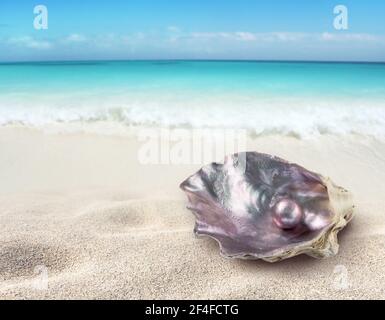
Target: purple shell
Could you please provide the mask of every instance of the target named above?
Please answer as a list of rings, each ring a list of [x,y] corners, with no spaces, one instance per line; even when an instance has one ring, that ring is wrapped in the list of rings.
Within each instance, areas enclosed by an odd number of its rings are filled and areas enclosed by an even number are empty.
[[[189,199],[188,207],[196,216],[195,234],[211,237],[218,241],[222,255],[227,257],[249,259],[262,259],[273,262],[304,253],[319,258],[335,255],[338,251],[337,233],[350,221],[353,215],[353,207],[350,195],[345,189],[336,186],[329,180],[302,167],[273,156],[252,152],[237,154],[227,157],[224,164],[214,163],[206,166],[181,184],[181,189],[185,191]]]

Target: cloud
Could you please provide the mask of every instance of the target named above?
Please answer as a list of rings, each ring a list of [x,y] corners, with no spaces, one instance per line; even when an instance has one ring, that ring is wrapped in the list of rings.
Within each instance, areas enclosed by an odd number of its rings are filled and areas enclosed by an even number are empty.
[[[7,39],[9,44],[23,47],[33,49],[44,50],[49,49],[53,47],[52,43],[46,40],[37,40],[29,36],[25,36],[23,37],[19,37]]]
[[[325,32],[321,34],[317,33],[308,33],[286,32],[279,32],[256,33],[240,31],[238,32],[192,32],[184,37],[205,40],[222,40],[226,39],[228,40],[252,42],[298,42],[306,40],[307,41],[339,41],[380,42],[384,40],[384,37],[369,34],[357,33],[346,33],[342,34]]]
[[[383,39],[382,37],[370,34],[358,33],[331,33],[325,32],[321,34],[321,40],[324,41],[352,41],[367,42],[371,42],[382,41]]]
[[[234,39],[238,38],[237,33],[227,32],[192,32],[189,34],[187,34],[187,37],[190,37],[194,39],[206,39],[204,40],[211,39]]]
[[[218,39],[225,39],[238,41],[253,42],[280,42],[297,41],[302,40],[308,36],[303,33],[278,32],[262,33],[256,33],[241,31],[236,32],[191,32],[190,37],[197,39],[213,40]]]
[[[167,31],[174,33],[178,33],[182,31],[181,30],[179,27],[175,26],[168,26],[167,29]]]
[[[74,43],[84,42],[88,39],[85,36],[80,34],[75,33],[67,36],[64,40],[65,42]]]
[[[8,39],[7,43],[14,46],[18,46],[33,49],[50,49],[54,47],[69,46],[79,46],[85,44],[92,47],[99,48],[105,48],[114,47],[118,48],[123,45],[138,46],[166,46],[171,43],[175,46],[179,45],[185,45],[187,40],[190,45],[209,44],[215,44],[219,42],[225,44],[248,43],[251,45],[266,44],[293,43],[319,43],[319,44],[331,42],[368,43],[385,43],[385,37],[370,34],[350,33],[332,33],[328,32],[320,33],[273,32],[261,33],[255,33],[246,31],[226,32],[182,32],[181,29],[175,26],[168,26],[166,32],[138,32],[124,35],[114,34],[110,34],[98,35],[93,37],[75,33],[70,34],[65,37],[49,40],[39,40],[29,36],[18,37]]]
[[[384,41],[384,37],[363,33],[335,33],[325,32],[320,34],[318,33],[285,32],[276,32],[256,33],[241,31],[236,32],[193,32],[186,36],[194,39],[209,40],[222,40],[224,39],[237,41],[258,42],[288,42],[311,41],[337,41],[378,42]]]
[[[270,40],[272,41],[291,42],[300,41],[305,39],[309,37],[309,34],[304,33],[292,32],[271,32],[273,33],[269,33],[265,34],[265,37]]]
[[[236,36],[238,36],[240,40],[247,41],[252,41],[256,40],[256,36],[252,33],[248,32],[238,32],[237,31]]]
[[[8,55],[17,55],[21,57],[43,56],[42,51],[44,51],[44,57],[65,58],[88,57],[109,58],[118,57],[123,59],[132,57],[139,58],[171,58],[175,57],[182,58],[219,58],[223,57],[240,58],[256,58],[277,57],[281,59],[302,59],[306,58],[313,59],[333,58],[338,59],[354,56],[356,60],[361,58],[363,51],[367,56],[378,55],[379,50],[385,50],[385,36],[360,33],[334,32],[312,33],[286,32],[268,32],[262,33],[246,31],[220,32],[187,32],[175,26],[170,26],[160,30],[144,31],[122,34],[108,33],[94,35],[75,33],[47,40],[26,36],[0,39],[0,57],[7,57],[7,52],[13,52]]]

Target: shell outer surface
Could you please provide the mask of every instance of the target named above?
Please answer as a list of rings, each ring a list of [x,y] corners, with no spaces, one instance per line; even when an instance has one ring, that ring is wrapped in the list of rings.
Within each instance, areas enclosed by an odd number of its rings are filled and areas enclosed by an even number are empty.
[[[224,257],[246,259],[262,259],[269,262],[275,262],[302,254],[306,254],[316,258],[326,258],[337,254],[339,247],[337,237],[338,232],[345,227],[353,217],[354,207],[351,194],[343,188],[336,186],[331,180],[298,165],[270,155],[253,152],[246,152],[227,156],[223,164],[215,163],[206,166],[180,184],[180,187],[188,196],[188,207],[196,216],[195,234],[199,236],[209,236],[219,243],[221,253]]]

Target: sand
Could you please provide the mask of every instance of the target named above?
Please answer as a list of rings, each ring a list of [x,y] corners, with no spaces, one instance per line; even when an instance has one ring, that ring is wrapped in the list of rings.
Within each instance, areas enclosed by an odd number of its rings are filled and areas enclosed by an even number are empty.
[[[349,227],[340,234],[340,252],[336,257],[324,260],[302,256],[274,264],[258,261],[231,260],[220,257],[217,242],[206,238],[194,238],[193,231],[194,217],[185,207],[187,201],[178,186],[181,181],[198,169],[201,165],[143,165],[138,162],[138,149],[141,145],[135,134],[123,136],[103,136],[95,134],[69,134],[49,133],[15,126],[0,128],[0,299],[243,299],[366,299],[385,298],[385,211],[383,202],[385,189],[385,142],[372,138],[356,136],[322,136],[310,139],[274,136],[249,138],[246,148],[277,155],[329,176],[337,183],[353,192],[357,206],[355,218]]]

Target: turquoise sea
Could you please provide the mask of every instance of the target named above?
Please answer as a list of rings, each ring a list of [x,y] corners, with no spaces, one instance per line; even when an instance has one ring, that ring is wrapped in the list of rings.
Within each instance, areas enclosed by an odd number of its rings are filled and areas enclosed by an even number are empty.
[[[376,63],[272,62],[240,61],[84,61],[76,62],[0,63],[0,125],[19,124],[38,127],[57,124],[75,123],[84,126],[90,123],[118,123],[125,126],[140,125],[245,128],[259,134],[293,134],[300,135],[357,133],[366,135],[385,136],[385,64]]]

